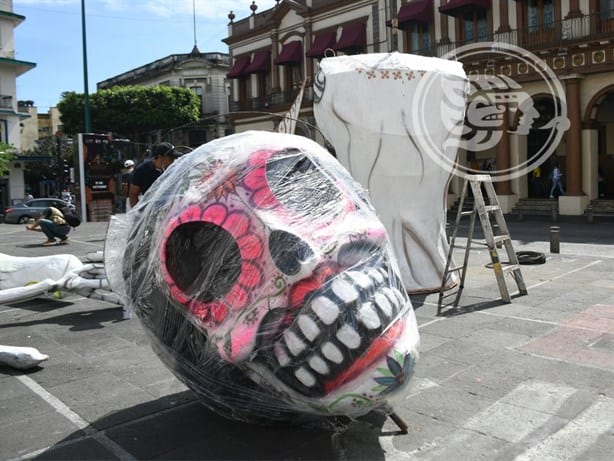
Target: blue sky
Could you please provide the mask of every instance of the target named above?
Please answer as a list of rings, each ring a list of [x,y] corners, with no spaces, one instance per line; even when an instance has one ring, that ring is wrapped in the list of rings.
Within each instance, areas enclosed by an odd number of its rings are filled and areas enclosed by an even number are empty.
[[[215,51],[228,52],[227,45],[220,40],[227,37],[228,12],[233,9],[237,20],[250,16],[251,0],[85,0],[88,73],[88,87],[90,93],[94,93],[98,82],[172,54],[190,52],[194,44],[194,25],[193,4],[196,11],[196,42],[201,52]],[[81,0],[13,0],[13,11],[27,18],[15,30],[15,43],[16,59],[36,63],[36,67],[17,78],[17,100],[33,100],[40,114],[59,102],[64,91],[84,92],[81,20]],[[259,13],[275,5],[275,0],[256,0]]]

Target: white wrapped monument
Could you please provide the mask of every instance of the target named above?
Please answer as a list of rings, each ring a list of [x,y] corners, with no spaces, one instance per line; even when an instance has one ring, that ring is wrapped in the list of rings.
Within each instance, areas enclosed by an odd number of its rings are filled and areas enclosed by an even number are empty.
[[[393,52],[324,58],[314,84],[314,110],[318,126],[334,147],[338,158],[358,182],[368,189],[371,200],[387,230],[400,265],[402,278],[409,292],[432,291],[440,288],[448,248],[445,231],[447,189],[456,155],[456,143],[462,131],[468,82],[460,62]]]

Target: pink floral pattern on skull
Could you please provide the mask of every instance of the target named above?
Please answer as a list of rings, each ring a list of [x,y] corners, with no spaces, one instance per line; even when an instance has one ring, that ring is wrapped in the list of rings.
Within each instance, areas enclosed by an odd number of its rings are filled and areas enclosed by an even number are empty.
[[[123,294],[151,335],[154,349],[178,376],[201,397],[203,402],[226,416],[241,419],[291,419],[291,415],[361,414],[382,405],[408,381],[418,355],[419,338],[414,314],[397,269],[384,228],[362,190],[332,156],[319,145],[301,136],[248,131],[208,143],[173,164],[129,215],[124,251],[118,252],[125,285]]]

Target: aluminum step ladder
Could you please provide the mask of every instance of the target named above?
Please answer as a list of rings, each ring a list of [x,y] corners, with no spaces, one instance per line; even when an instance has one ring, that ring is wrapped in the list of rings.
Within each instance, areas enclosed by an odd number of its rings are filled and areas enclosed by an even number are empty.
[[[464,286],[466,272],[476,219],[476,215],[479,217],[490,256],[502,300],[506,303],[510,303],[511,299],[505,278],[506,273],[510,273],[516,284],[520,295],[527,295],[527,289],[520,270],[520,266],[512,242],[490,175],[468,175],[464,182],[455,223],[450,239],[448,253],[439,294],[438,309],[438,315],[442,312],[444,298],[456,295],[453,306],[457,308]],[[453,253],[461,218],[470,216],[466,245],[462,265],[453,267]],[[457,289],[453,293],[445,294],[446,284],[451,274],[458,272],[460,279]],[[468,211],[462,209],[470,186],[474,199],[473,208]],[[508,261],[500,262],[498,248],[504,248],[507,255]],[[498,231],[496,235],[493,228],[496,224]],[[483,193],[483,188],[486,193],[486,198]]]

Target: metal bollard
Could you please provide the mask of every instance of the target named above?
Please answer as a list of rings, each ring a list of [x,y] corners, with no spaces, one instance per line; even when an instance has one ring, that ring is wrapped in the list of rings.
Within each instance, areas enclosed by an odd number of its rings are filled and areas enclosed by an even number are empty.
[[[550,229],[550,252],[553,253],[560,253],[560,227],[558,226],[551,226]]]

